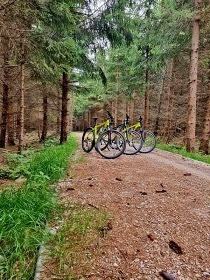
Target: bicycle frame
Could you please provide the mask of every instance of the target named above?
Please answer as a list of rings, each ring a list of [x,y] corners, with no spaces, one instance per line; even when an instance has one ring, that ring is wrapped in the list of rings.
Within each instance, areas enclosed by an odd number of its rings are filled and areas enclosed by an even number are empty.
[[[108,117],[106,121],[97,124],[98,117],[94,117],[94,124],[92,127],[88,127],[84,130],[82,138],[82,147],[84,151],[88,153],[95,147],[96,151],[101,155],[106,158],[110,158],[111,159],[115,158],[119,156],[124,152],[126,145],[125,139],[122,133],[113,129],[112,125],[113,127],[114,120],[111,114],[107,110],[108,116]]]
[[[121,132],[125,133],[129,130],[136,130],[141,127],[140,123],[139,122],[135,124],[128,126],[127,125],[125,121],[123,124],[117,126],[117,128],[122,127],[123,127],[121,131]]]
[[[136,130],[140,128],[141,126],[139,122],[137,122],[137,123],[132,125],[127,128],[130,129]]]
[[[141,138],[143,142],[142,148],[140,149],[140,153],[148,153],[152,151],[153,151],[156,146],[156,138],[153,132],[152,132],[148,130],[144,130],[142,123],[142,118],[140,115],[138,122],[126,128],[125,127],[125,131],[127,128],[127,131],[132,130],[133,130],[140,134]],[[128,124],[129,117],[126,113],[126,118],[125,122],[127,122]],[[124,132],[126,133],[126,131]]]
[[[97,142],[100,132],[101,133],[108,129],[110,125],[110,121],[108,118],[106,121],[95,125],[93,128],[95,143]]]

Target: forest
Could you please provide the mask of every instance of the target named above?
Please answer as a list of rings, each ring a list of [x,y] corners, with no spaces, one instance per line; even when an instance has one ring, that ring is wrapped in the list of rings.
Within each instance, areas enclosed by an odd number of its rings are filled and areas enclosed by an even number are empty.
[[[144,119],[144,127],[153,131],[165,143],[175,142],[184,145],[189,152],[199,151],[205,154],[210,153],[210,79],[210,3],[206,0],[109,0],[105,1],[83,0],[0,0],[0,112],[1,116],[0,131],[0,148],[15,147],[20,152],[27,143],[29,136],[32,132],[39,141],[44,141],[51,135],[60,137],[60,144],[66,142],[69,132],[77,130],[81,131],[93,122],[91,117],[106,118],[106,110],[111,111],[117,123],[122,121],[128,112],[131,122],[136,122],[140,114]]]

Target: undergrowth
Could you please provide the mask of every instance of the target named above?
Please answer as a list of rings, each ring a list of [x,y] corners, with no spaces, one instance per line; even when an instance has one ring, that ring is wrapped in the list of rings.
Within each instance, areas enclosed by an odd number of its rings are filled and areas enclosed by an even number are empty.
[[[186,150],[185,146],[181,145],[169,144],[167,144],[160,142],[157,144],[157,148],[177,154],[181,155],[185,157],[193,159],[199,161],[209,164],[210,164],[210,155],[205,155],[199,152],[190,153],[186,151]]]
[[[33,279],[34,275],[35,265],[37,260],[39,245],[47,238],[49,238],[49,234],[46,230],[46,223],[57,216],[61,215],[62,208],[56,196],[56,189],[51,185],[64,176],[68,168],[70,160],[77,148],[77,140],[73,137],[71,137],[65,144],[47,147],[43,148],[38,151],[32,153],[27,157],[20,157],[12,155],[9,162],[11,169],[8,169],[8,174],[15,174],[26,176],[26,182],[20,187],[14,185],[4,190],[0,193],[0,275],[0,279],[4,280],[15,279],[28,280]]]

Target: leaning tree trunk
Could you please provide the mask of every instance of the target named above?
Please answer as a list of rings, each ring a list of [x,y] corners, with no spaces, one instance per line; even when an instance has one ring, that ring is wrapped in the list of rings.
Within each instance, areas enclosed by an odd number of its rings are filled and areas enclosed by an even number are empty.
[[[195,0],[195,9],[193,25],[192,32],[192,43],[191,58],[190,69],[189,82],[190,86],[189,91],[188,112],[187,121],[187,127],[186,144],[186,148],[188,152],[194,152],[195,148],[195,142],[196,120],[196,102],[197,82],[198,60],[199,39],[200,27],[200,23],[199,8],[200,8],[202,4],[202,0]]]
[[[63,72],[62,90],[62,103],[61,120],[61,129],[60,140],[60,144],[61,144],[67,141],[67,134],[68,116],[68,92],[69,88],[68,79],[68,74],[65,72]]]
[[[200,144],[199,151],[206,153],[204,154],[209,154],[209,150],[210,132],[210,96],[207,97],[206,108],[206,112],[204,122],[203,131],[202,136],[200,140]]]

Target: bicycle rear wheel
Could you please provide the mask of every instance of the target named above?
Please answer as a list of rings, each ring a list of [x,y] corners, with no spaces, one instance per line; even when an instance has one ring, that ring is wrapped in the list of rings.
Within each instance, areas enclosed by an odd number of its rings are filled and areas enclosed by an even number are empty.
[[[85,129],[83,133],[82,140],[82,149],[86,152],[88,153],[89,152],[93,149],[95,143],[94,138],[94,133],[92,128],[90,127],[89,127]]]
[[[126,138],[125,136],[126,143],[126,147],[124,153],[124,154],[128,155],[132,155],[135,154],[141,150],[143,142],[140,134],[137,132],[133,130],[127,130],[129,131],[125,132]]]
[[[125,138],[124,138],[123,134],[118,131],[114,130],[107,130],[99,136],[98,140],[96,143],[96,149],[99,154],[103,157],[109,159],[113,159],[119,157],[122,153],[123,155],[126,145]]]
[[[148,153],[152,151],[153,151],[156,146],[156,138],[154,134],[151,131],[145,130],[141,131],[140,132],[142,138],[142,142],[143,144],[141,150],[140,148],[140,153]]]

